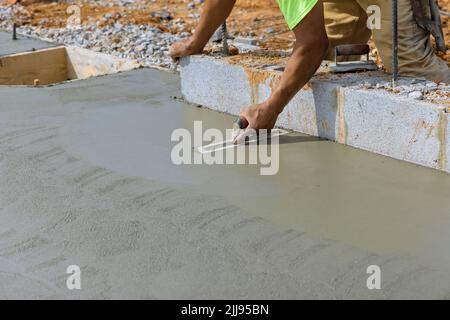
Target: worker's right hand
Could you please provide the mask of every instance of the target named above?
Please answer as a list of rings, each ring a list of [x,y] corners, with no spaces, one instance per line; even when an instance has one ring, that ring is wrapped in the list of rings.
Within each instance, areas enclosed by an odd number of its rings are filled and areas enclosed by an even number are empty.
[[[233,143],[237,144],[240,143],[246,139],[246,137],[257,134],[261,131],[266,132],[270,132],[271,129],[273,129],[276,123],[279,113],[276,108],[267,101],[260,104],[253,105],[249,107],[242,109],[239,116],[241,124],[240,129],[237,133],[233,138]]]
[[[178,62],[179,59],[183,57],[195,54],[200,53],[202,52],[203,48],[199,48],[196,46],[191,38],[188,39],[176,42],[171,46],[170,51],[170,55],[175,62]]]

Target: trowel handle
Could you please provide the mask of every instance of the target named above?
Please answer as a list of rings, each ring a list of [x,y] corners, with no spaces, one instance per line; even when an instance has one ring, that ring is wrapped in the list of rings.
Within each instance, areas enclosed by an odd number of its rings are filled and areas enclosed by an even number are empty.
[[[369,54],[370,50],[370,49],[369,45],[365,44],[349,44],[347,45],[340,45],[335,47],[335,50],[336,56],[341,56],[360,55],[364,55]]]
[[[236,125],[242,130],[248,127],[249,123],[246,120],[239,117],[236,121]]]

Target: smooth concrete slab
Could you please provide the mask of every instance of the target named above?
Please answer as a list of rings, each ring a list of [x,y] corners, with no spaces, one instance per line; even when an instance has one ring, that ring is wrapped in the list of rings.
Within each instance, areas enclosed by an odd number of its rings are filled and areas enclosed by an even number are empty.
[[[142,69],[114,75],[42,88],[0,88],[0,298],[89,298],[208,299],[385,298],[450,298],[450,251],[447,244],[450,240],[450,177],[443,173],[300,134],[284,136],[280,146],[280,172],[274,176],[260,176],[258,166],[245,165],[211,166],[202,165],[176,166],[171,163],[171,134],[177,127],[192,130],[193,120],[202,120],[205,128],[229,129],[234,119],[224,114],[186,104],[170,97],[180,95],[179,76],[154,70]],[[79,265],[82,271],[82,290],[68,291],[66,270],[69,265]],[[369,290],[366,285],[369,265],[380,266],[382,274],[382,290]]]
[[[21,35],[17,35],[18,40],[12,40],[12,33],[3,31],[0,31],[0,57],[2,56],[24,52],[27,52],[42,49],[49,48],[57,45],[51,43],[27,37]]]

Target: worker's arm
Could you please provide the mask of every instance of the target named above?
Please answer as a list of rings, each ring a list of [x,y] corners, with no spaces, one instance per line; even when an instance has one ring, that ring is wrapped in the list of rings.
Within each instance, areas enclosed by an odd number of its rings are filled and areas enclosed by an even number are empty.
[[[291,56],[287,64],[284,72],[277,86],[268,100],[260,104],[251,106],[242,110],[240,116],[243,121],[250,129],[272,129],[275,125],[278,115],[282,112],[284,108],[300,89],[308,82],[320,65],[328,47],[328,40],[325,29],[324,21],[323,6],[322,1],[319,1],[306,17],[293,29],[296,38],[296,42]]]
[[[177,42],[172,45],[170,50],[170,54],[173,59],[176,60],[182,57],[202,52],[202,51],[214,33],[230,14],[235,4],[236,0],[206,0],[204,8],[198,25],[195,30],[195,33],[187,40]]]

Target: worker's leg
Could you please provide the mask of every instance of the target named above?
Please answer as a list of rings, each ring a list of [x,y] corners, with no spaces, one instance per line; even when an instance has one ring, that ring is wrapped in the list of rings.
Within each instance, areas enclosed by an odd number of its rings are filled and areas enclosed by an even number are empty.
[[[413,15],[412,5],[410,0],[398,0],[398,41],[399,45],[398,49],[399,69],[400,75],[408,76],[423,77],[433,81],[450,83],[450,70],[445,62],[436,55],[432,47],[430,37],[427,32],[420,28],[417,24]],[[392,37],[391,20],[392,15],[391,0],[357,0],[364,10],[371,5],[378,5],[381,10],[381,29],[373,31],[374,40],[383,62],[388,72],[391,72]]]
[[[366,27],[367,23],[367,14],[355,0],[324,0],[325,25],[330,45],[326,55],[326,60],[334,60],[334,49],[337,45],[348,44],[367,43],[371,34],[370,30]]]

